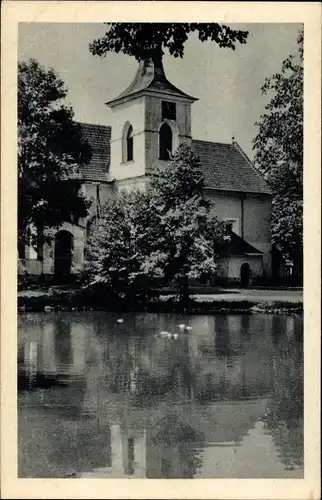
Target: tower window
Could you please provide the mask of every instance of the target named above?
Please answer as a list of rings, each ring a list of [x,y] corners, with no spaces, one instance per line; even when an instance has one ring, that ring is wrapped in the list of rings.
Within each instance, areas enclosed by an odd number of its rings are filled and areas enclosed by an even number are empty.
[[[159,133],[159,158],[163,160],[169,160],[172,152],[172,144],[173,140],[172,135],[172,131],[170,127],[167,123],[164,123],[161,127]]]
[[[126,161],[133,161],[133,128],[131,125],[128,129],[126,139]]]
[[[162,120],[168,119],[169,120],[176,120],[176,104],[172,102],[164,101],[162,101]]]

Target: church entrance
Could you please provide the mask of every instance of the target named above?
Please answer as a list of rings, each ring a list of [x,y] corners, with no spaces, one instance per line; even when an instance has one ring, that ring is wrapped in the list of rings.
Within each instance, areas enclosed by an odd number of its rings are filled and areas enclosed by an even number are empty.
[[[61,230],[56,233],[55,238],[55,248],[54,273],[56,278],[60,280],[65,280],[71,275],[72,260],[74,241],[73,235],[69,231]]]
[[[240,272],[240,281],[242,286],[248,286],[250,282],[251,273],[251,269],[249,264],[248,263],[244,263],[241,265]]]

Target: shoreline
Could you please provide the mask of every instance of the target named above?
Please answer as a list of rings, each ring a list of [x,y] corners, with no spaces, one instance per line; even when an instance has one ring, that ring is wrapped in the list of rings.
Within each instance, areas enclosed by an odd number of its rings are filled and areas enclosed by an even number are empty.
[[[136,312],[174,313],[197,314],[297,314],[303,315],[303,295],[288,296],[279,294],[274,297],[268,293],[256,296],[255,290],[251,290],[247,293],[230,293],[226,291],[216,294],[191,294],[189,301],[185,307],[179,302],[174,294],[162,295],[157,299],[148,301],[143,303],[137,302],[121,301],[112,303],[107,301],[98,303],[95,299],[78,290],[60,291],[34,291],[26,290],[18,292],[17,303],[19,313],[30,312],[62,312],[85,311]]]

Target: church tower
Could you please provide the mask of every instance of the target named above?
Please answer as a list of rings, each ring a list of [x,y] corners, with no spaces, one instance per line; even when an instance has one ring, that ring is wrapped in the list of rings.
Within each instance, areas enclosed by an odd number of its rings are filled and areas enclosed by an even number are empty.
[[[151,60],[141,61],[134,79],[130,85],[116,98],[106,103],[112,109],[112,122],[110,175],[114,178],[120,188],[145,187],[148,174],[159,166],[167,164],[171,155],[181,143],[191,142],[191,105],[197,99],[186,94],[170,83],[166,78],[161,57]]]

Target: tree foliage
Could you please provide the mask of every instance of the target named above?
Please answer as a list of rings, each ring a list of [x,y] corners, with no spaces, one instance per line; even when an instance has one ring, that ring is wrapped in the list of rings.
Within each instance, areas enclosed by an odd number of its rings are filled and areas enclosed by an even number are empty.
[[[302,223],[303,197],[303,32],[300,32],[298,38],[298,56],[291,55],[284,61],[280,72],[265,80],[262,90],[263,94],[273,94],[266,107],[266,111],[261,117],[257,124],[259,131],[254,140],[255,158],[255,165],[264,176],[271,187],[273,194],[272,217],[272,239],[281,251],[285,258],[291,260],[296,267],[301,266],[303,238]]]
[[[149,227],[150,220],[149,200],[145,193],[138,191],[127,192],[122,190],[116,198],[109,199],[102,208],[100,217],[92,228],[87,241],[84,268],[84,275],[85,283],[95,290],[103,288],[121,298],[125,295],[145,288],[144,277],[141,267],[145,257],[151,246]]]
[[[18,68],[18,227],[19,241],[29,243],[33,234],[32,227],[41,228],[48,226],[56,226],[67,220],[73,215],[77,218],[85,216],[87,212],[87,204],[84,198],[79,194],[79,190],[81,182],[78,168],[81,164],[89,161],[91,154],[89,145],[83,140],[80,127],[73,120],[73,110],[63,104],[67,91],[63,82],[52,69],[45,69],[35,60],[30,59],[26,62],[20,62]]]
[[[156,173],[153,177],[151,182],[150,195],[154,203],[153,209],[159,214],[159,224],[161,228],[161,237],[158,241],[158,250],[151,256],[153,260],[146,263],[152,267],[157,266],[159,262],[164,271],[166,282],[174,281],[180,284],[181,299],[186,300],[188,296],[188,284],[189,280],[209,279],[215,276],[219,247],[225,238],[226,230],[225,226],[213,215],[214,211],[211,203],[204,200],[202,193],[204,182],[199,158],[193,150],[188,145],[182,144],[174,155],[171,164]]]
[[[227,47],[235,50],[236,43],[246,43],[248,32],[240,30],[235,30],[228,26],[215,23],[106,23],[108,26],[108,30],[102,38],[94,40],[90,45],[90,50],[93,55],[105,56],[108,51],[126,54],[134,57],[139,61],[143,59],[148,59],[164,55],[164,49],[167,49],[169,53],[175,57],[183,57],[185,44],[190,32],[197,32],[199,40],[203,42],[208,40],[216,43],[221,47]]]
[[[182,300],[188,299],[188,279],[212,278],[216,270],[216,250],[225,237],[225,226],[212,215],[212,206],[203,199],[201,193],[203,182],[199,159],[189,146],[182,145],[175,154],[170,165],[155,173],[146,192],[122,192],[113,200],[109,200],[102,209],[102,217],[97,223],[88,242],[84,274],[87,284],[92,287],[103,285],[119,294],[126,292],[147,290],[154,286],[160,286],[175,282],[179,284]]]

